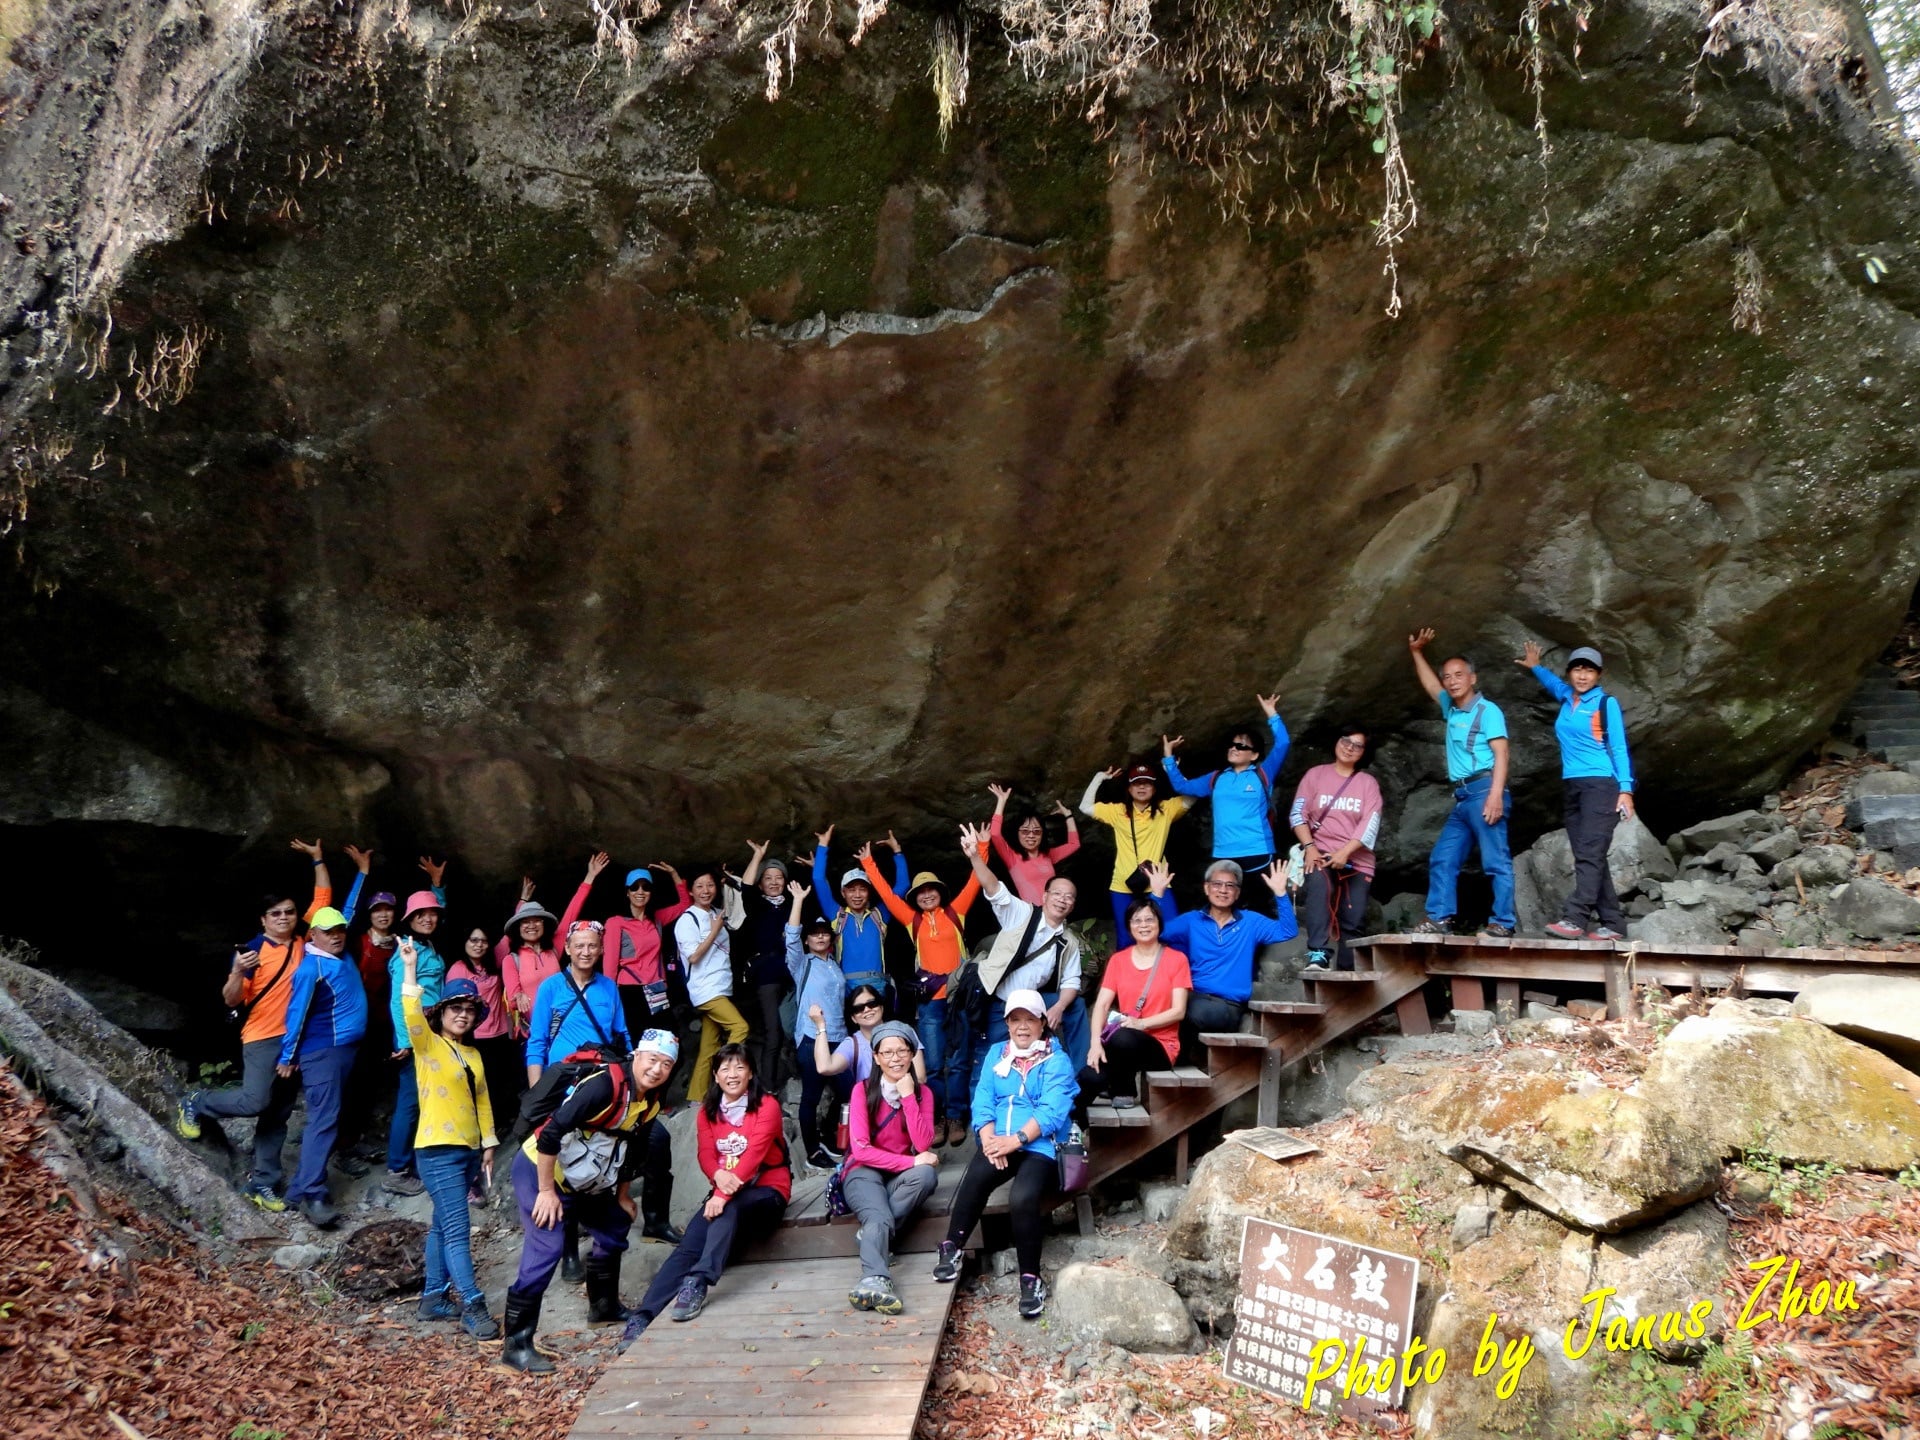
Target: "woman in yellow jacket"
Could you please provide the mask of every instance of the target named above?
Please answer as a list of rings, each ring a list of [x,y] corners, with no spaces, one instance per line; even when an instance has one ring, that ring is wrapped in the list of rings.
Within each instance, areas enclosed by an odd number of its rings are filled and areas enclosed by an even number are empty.
[[[496,1142],[483,1058],[468,1041],[487,1010],[472,980],[447,981],[437,1003],[428,1011],[420,1005],[423,991],[417,980],[417,950],[411,936],[397,941],[402,968],[401,1004],[419,1094],[420,1116],[413,1142],[420,1176],[434,1208],[425,1246],[425,1282],[419,1312],[421,1320],[458,1320],[470,1335],[488,1341],[501,1335],[475,1276],[471,1255],[469,1193],[483,1177],[490,1182]],[[450,1288],[458,1290],[459,1304],[448,1293]]]

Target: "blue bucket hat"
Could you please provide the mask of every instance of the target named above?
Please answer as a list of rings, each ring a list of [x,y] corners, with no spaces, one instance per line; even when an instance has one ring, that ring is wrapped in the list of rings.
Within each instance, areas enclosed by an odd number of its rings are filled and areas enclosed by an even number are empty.
[[[476,1024],[485,1020],[490,1009],[481,997],[476,982],[462,978],[446,982],[440,999],[431,1008],[436,1014],[456,999],[472,1001],[478,1008]]]

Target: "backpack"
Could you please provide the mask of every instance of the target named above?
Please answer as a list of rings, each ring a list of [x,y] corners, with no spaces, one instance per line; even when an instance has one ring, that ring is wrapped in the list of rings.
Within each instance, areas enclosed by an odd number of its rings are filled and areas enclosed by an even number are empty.
[[[603,1070],[611,1073],[614,1091],[613,1104],[588,1120],[589,1126],[618,1117],[631,1101],[633,1084],[627,1056],[614,1046],[587,1045],[544,1069],[538,1081],[523,1094],[519,1113],[501,1148],[508,1153],[520,1147],[528,1136],[536,1132],[580,1083]]]

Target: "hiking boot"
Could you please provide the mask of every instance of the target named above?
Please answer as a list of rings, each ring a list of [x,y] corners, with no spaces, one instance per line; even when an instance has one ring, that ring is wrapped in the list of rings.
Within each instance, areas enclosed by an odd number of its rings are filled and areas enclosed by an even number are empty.
[[[624,1355],[634,1342],[644,1334],[650,1322],[639,1309],[631,1311],[622,1335],[615,1348],[615,1355]]]
[[[492,1340],[500,1338],[502,1332],[499,1323],[491,1316],[484,1297],[467,1302],[462,1308],[459,1316],[462,1327],[468,1334],[479,1340]]]
[[[1019,1281],[1020,1293],[1018,1312],[1021,1318],[1031,1320],[1039,1318],[1044,1312],[1049,1293],[1042,1278],[1036,1274],[1022,1274]]]
[[[959,1246],[950,1241],[942,1241],[939,1246],[933,1271],[933,1278],[939,1283],[952,1283],[959,1277],[962,1265],[962,1253]]]
[[[851,1307],[859,1310],[870,1311],[874,1309],[878,1296],[879,1277],[869,1276],[864,1278],[849,1292],[848,1301]]]
[[[1430,918],[1424,918],[1409,931],[1410,934],[1425,936],[1441,936],[1451,934],[1450,918],[1445,920],[1438,920]]]
[[[1308,951],[1306,957],[1307,963],[1305,968],[1309,971],[1327,971],[1330,967],[1330,956],[1328,951],[1315,949]]]
[[[444,1290],[431,1294],[423,1294],[418,1307],[418,1318],[424,1322],[454,1321],[462,1317],[462,1311],[449,1292]]]
[[[338,1224],[342,1213],[323,1198],[314,1197],[302,1201],[298,1207],[300,1215],[315,1228],[323,1230],[329,1229]]]
[[[671,1319],[677,1322],[687,1322],[697,1317],[705,1307],[708,1290],[706,1283],[694,1278],[689,1278],[682,1283],[676,1295]]]
[[[554,1363],[536,1349],[534,1341],[541,1305],[541,1295],[535,1294],[530,1299],[511,1289],[507,1293],[502,1321],[505,1337],[501,1360],[507,1367],[527,1373],[551,1373],[555,1368]]]
[[[890,1316],[902,1314],[905,1306],[889,1276],[879,1276],[866,1283],[873,1285],[875,1297],[871,1306],[876,1313]]]
[[[966,1123],[958,1119],[948,1121],[946,1140],[947,1145],[956,1147],[965,1144],[969,1136],[969,1130]]]
[[[823,1143],[815,1147],[808,1155],[809,1164],[817,1169],[826,1170],[834,1169],[840,1164],[842,1157]]]
[[[417,1196],[423,1194],[425,1189],[424,1184],[413,1174],[403,1171],[389,1171],[381,1187],[389,1193],[405,1196]]]
[[[245,1197],[261,1209],[271,1213],[280,1213],[286,1211],[287,1205],[270,1187],[258,1185],[249,1185],[242,1192]]]
[[[643,1239],[678,1247],[684,1237],[684,1232],[671,1224],[668,1220],[662,1218],[647,1222],[642,1229]]]
[[[1595,929],[1587,932],[1585,938],[1593,941],[1610,942],[1619,942],[1627,938],[1623,933],[1606,925],[1601,925]]]
[[[173,1125],[175,1132],[182,1138],[188,1140],[198,1140],[203,1135],[196,1111],[196,1093],[190,1092],[177,1102]]]
[[[588,1307],[588,1323],[596,1325],[626,1322],[630,1313],[620,1302],[618,1293],[620,1258],[617,1254],[597,1254],[589,1258],[583,1266]]]
[[[371,1166],[367,1161],[352,1154],[336,1154],[332,1162],[344,1174],[351,1178],[363,1178],[371,1172]]]
[[[1582,940],[1587,937],[1584,927],[1565,920],[1557,920],[1544,926],[1546,934],[1555,938],[1572,941]]]
[[[1478,935],[1485,938],[1513,938],[1515,934],[1515,928],[1490,921],[1480,928]]]

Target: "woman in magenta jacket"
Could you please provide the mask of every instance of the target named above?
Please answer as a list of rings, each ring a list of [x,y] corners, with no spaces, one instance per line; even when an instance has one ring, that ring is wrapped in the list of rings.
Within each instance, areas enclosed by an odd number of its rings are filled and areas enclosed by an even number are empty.
[[[904,1023],[888,1020],[871,1031],[874,1068],[854,1089],[848,1112],[850,1146],[841,1181],[848,1206],[862,1221],[857,1236],[863,1277],[848,1297],[852,1307],[899,1315],[904,1307],[891,1278],[889,1256],[894,1235],[936,1189],[939,1165],[932,1095],[915,1080],[914,1059],[921,1047],[916,1031]]]

